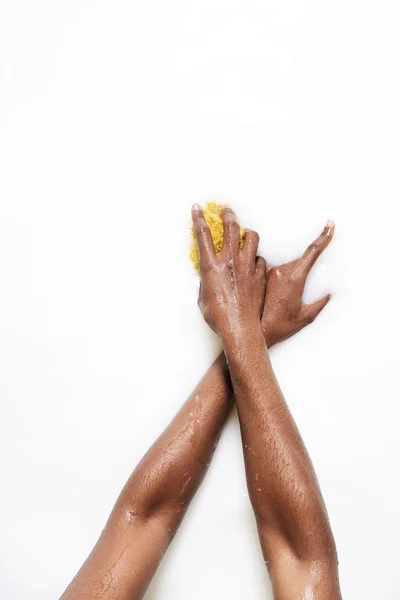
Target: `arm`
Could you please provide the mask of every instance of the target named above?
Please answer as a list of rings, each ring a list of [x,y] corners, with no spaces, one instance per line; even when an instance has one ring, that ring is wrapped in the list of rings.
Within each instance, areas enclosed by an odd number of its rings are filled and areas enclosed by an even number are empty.
[[[195,492],[204,477],[222,428],[233,402],[232,388],[224,354],[222,354],[210,368],[179,413],[138,465],[125,486],[93,551],[62,597],[63,600],[98,599],[105,600],[112,598],[135,600],[142,597],[164,553],[175,533]],[[293,307],[299,292],[290,282],[292,263],[272,270],[277,276],[270,277],[268,285],[271,308],[268,312],[270,318],[263,321],[263,332],[269,346],[289,337],[306,325],[311,320],[300,315],[295,321],[292,317]],[[309,312],[315,317],[322,307],[310,305]]]
[[[257,521],[262,548],[271,576],[275,597],[280,600],[290,600],[302,597],[323,600],[338,600],[340,596],[338,580],[336,550],[325,507],[311,461],[274,375],[259,325],[255,323],[241,333],[240,346],[231,334],[224,335],[223,340],[236,398],[241,428],[248,488]]]
[[[224,355],[221,355],[214,363],[170,424],[140,462],[126,484],[93,551],[63,595],[61,600],[137,600],[142,598],[193,497],[207,470],[223,426],[232,405],[233,399],[229,376]]]
[[[243,392],[238,401],[238,409],[241,426],[248,489],[257,521],[263,553],[271,575],[276,598],[290,599],[301,591],[307,597],[305,589],[313,599],[326,598],[338,600],[341,596],[339,588],[337,554],[325,507],[311,461],[274,375],[270,361],[261,348],[255,348],[254,359],[251,363],[251,368],[255,368],[259,363],[265,386],[262,394],[258,395],[256,390],[247,396],[247,402],[243,402]],[[267,274],[267,291],[263,316],[261,321],[262,329],[273,343],[277,334],[283,340],[288,322],[295,328],[312,322],[329,300],[329,295],[309,305],[302,305],[301,300],[307,278],[317,259],[329,244],[334,234],[334,224],[329,221],[318,238],[311,243],[300,258],[287,264],[269,270]],[[238,372],[238,386],[245,390],[250,373],[246,368],[244,372]],[[287,574],[289,567],[293,575],[290,582],[294,587],[288,585]],[[276,291],[279,287],[281,291],[278,303]]]
[[[262,547],[271,575],[276,600],[293,600],[301,598],[340,600],[340,593],[338,581],[336,549],[323,501],[311,462],[275,378],[263,338],[257,299],[264,265],[256,255],[258,239],[252,232],[246,236],[244,248],[239,251],[239,227],[233,212],[225,207],[223,216],[225,225],[224,248],[219,257],[214,254],[201,211],[195,208],[194,215],[203,234],[198,238],[202,281],[199,303],[205,319],[220,337],[226,354],[240,419],[249,491],[258,524]],[[311,321],[314,313],[328,298],[308,307],[301,307],[301,296],[307,274],[318,255],[329,242],[334,229],[329,225],[318,240],[308,248],[304,256],[277,273],[272,272],[268,278],[268,285],[291,271],[288,283],[300,292],[300,301],[292,305],[292,319]],[[267,287],[266,308],[273,315],[274,307],[269,304]],[[262,322],[266,323],[269,317],[265,315]]]

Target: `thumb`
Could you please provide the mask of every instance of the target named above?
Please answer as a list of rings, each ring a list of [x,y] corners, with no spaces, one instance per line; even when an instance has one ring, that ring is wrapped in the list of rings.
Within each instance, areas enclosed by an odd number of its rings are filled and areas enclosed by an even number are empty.
[[[329,301],[332,295],[328,294],[316,302],[304,305],[301,309],[298,316],[298,320],[305,326],[313,322]]]

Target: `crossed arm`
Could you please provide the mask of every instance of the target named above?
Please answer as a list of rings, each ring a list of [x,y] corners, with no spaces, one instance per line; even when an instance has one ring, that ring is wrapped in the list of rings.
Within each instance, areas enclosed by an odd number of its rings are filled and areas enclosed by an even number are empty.
[[[225,421],[233,403],[232,379],[240,417],[249,490],[259,527],[261,543],[270,572],[277,600],[292,600],[305,590],[313,589],[324,594],[309,597],[339,599],[339,594],[327,596],[327,587],[321,588],[322,581],[335,590],[336,558],[328,522],[310,462],[274,378],[266,347],[292,335],[313,320],[330,298],[302,307],[301,299],[307,274],[332,237],[333,229],[328,227],[300,259],[270,270],[265,279],[265,263],[258,259],[258,283],[254,292],[257,316],[240,314],[239,321],[246,325],[241,330],[229,318],[229,327],[221,327],[215,322],[208,321],[220,336],[225,352],[213,364],[169,426],[143,458],[127,482],[93,551],[63,595],[61,600],[137,600],[142,598],[155,571],[206,472]],[[217,263],[211,252],[210,240],[201,211],[195,210],[193,214],[203,268],[202,287],[203,300],[208,285],[204,275],[207,257]],[[257,233],[248,231],[244,251],[240,256],[255,264],[258,241]],[[221,254],[221,260],[230,260],[229,250],[235,247],[230,220],[233,213],[225,210],[226,234],[225,254]],[[238,315],[237,306],[226,303],[223,322],[227,314]],[[284,471],[295,450],[300,454],[287,468],[288,477],[276,476]],[[310,518],[315,524],[315,532],[311,540],[309,523],[304,522]],[[306,491],[312,503],[301,502]],[[267,292],[264,304],[266,278]],[[328,533],[321,536],[319,530]]]

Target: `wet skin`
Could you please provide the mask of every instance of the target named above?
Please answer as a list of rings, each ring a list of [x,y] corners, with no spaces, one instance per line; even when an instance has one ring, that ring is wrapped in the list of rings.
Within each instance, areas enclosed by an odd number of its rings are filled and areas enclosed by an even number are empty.
[[[236,218],[231,210],[224,209],[225,239],[224,249],[217,257],[214,253],[209,232],[200,209],[194,207],[193,216],[201,260],[201,284],[199,305],[207,322],[220,337],[224,351],[210,368],[171,423],[145,455],[128,480],[93,551],[63,595],[61,600],[137,600],[142,598],[191,501],[207,470],[224,424],[236,397],[240,418],[249,490],[260,532],[260,539],[271,576],[276,600],[312,599],[339,599],[335,548],[322,500],[310,461],[275,380],[266,348],[292,335],[314,320],[329,300],[329,296],[309,305],[302,305],[301,299],[307,275],[318,257],[332,239],[334,227],[330,224],[298,260],[267,270],[264,259],[257,258],[258,234],[247,230],[243,251],[239,250]],[[307,492],[307,506],[303,500]]]
[[[243,249],[239,250],[239,225],[233,211],[228,206],[223,209],[224,231],[224,247],[220,255],[215,255],[212,240],[200,207],[195,206],[193,212],[200,256],[201,287],[199,305],[205,319],[220,338],[228,364],[240,422],[248,490],[257,522],[260,540],[265,560],[269,570],[276,600],[312,599],[317,600],[339,600],[338,565],[335,544],[322,497],[311,461],[274,375],[260,322],[259,300],[263,293],[265,261],[257,257],[258,237],[252,232],[247,232]],[[297,294],[303,290],[307,275],[318,254],[318,249],[329,242],[332,227],[329,223],[318,241],[309,247],[300,260],[270,273],[269,283],[283,279],[289,270],[291,275],[279,296],[271,301],[267,296],[264,325],[267,329],[274,312],[284,305],[286,320],[307,322],[323,306],[327,299],[308,307],[301,307]],[[295,290],[296,299],[292,299],[289,289]],[[275,328],[272,323],[271,334],[275,340]],[[278,330],[284,335],[285,327]]]

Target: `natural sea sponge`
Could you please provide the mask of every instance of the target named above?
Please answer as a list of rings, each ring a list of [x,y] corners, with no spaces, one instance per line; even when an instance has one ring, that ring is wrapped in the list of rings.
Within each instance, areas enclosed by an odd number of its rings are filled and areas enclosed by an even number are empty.
[[[208,202],[203,209],[204,216],[210,230],[214,245],[215,251],[217,253],[221,252],[223,247],[224,235],[224,230],[222,218],[222,205],[214,202]],[[190,249],[190,259],[195,269],[198,273],[200,272],[199,265],[199,255],[193,224],[192,222],[191,229],[191,234],[194,240]],[[242,248],[244,243],[244,231],[241,227],[240,232],[240,248]]]

